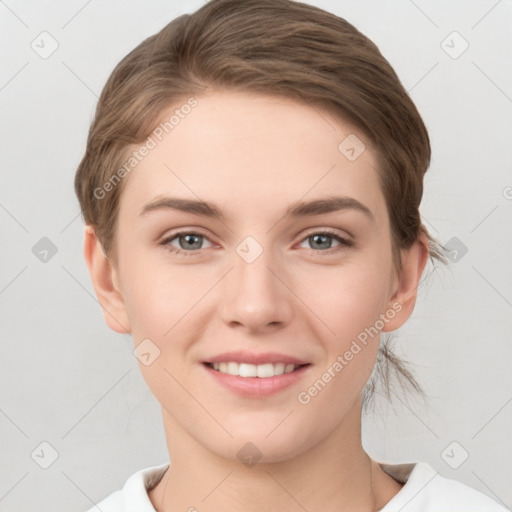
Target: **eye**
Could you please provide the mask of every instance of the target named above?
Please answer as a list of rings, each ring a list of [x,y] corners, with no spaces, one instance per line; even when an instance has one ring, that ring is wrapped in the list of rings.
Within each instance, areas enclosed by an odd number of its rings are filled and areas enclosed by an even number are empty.
[[[166,238],[159,244],[164,246],[172,253],[181,256],[192,256],[200,253],[200,250],[213,245],[206,236],[197,232],[181,231]],[[310,243],[310,248],[317,252],[328,254],[336,253],[354,245],[352,241],[342,237],[335,232],[327,230],[318,231],[310,234],[302,241],[300,246],[305,243]],[[338,244],[333,247],[333,240]],[[210,245],[204,246],[205,241]]]
[[[327,230],[312,233],[303,240],[302,245],[306,242],[310,244],[310,248],[321,250],[315,252],[322,252],[330,254],[340,251],[349,247],[353,246],[353,242],[340,236],[337,233]],[[339,245],[333,247],[332,244],[334,239]]]
[[[206,236],[200,233],[182,231],[164,239],[160,244],[167,247],[171,253],[187,256],[198,252],[197,250],[204,248],[203,244],[205,240],[208,240]],[[177,241],[178,247],[175,244]],[[209,242],[211,247],[211,243]]]

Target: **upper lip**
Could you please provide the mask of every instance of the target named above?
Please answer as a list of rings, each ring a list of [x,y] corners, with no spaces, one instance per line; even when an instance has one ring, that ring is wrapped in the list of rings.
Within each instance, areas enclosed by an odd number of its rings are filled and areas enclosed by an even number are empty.
[[[205,363],[213,363],[230,362],[245,363],[257,365],[268,363],[274,364],[279,363],[301,365],[308,364],[307,362],[295,357],[278,353],[256,353],[244,351],[230,351],[214,356],[203,361]]]

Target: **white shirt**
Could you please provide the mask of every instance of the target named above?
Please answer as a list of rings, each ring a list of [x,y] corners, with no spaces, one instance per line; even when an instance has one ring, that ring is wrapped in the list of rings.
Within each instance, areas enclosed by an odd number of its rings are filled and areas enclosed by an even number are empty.
[[[470,487],[455,480],[443,477],[426,463],[392,464],[378,462],[382,469],[398,481],[405,484],[402,488],[379,512],[511,512],[504,507],[482,493]],[[156,512],[148,496],[148,490],[154,487],[162,477],[169,464],[163,464],[138,471],[129,478],[121,490],[115,491],[86,512]]]

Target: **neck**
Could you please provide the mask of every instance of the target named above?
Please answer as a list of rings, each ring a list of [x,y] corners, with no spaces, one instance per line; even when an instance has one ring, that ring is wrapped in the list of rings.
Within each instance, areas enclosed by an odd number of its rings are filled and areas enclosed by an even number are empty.
[[[167,412],[163,412],[165,428],[170,455],[171,465],[160,482],[149,494],[154,507],[159,512],[171,512],[183,510],[239,512],[295,510],[321,510],[325,512],[379,511],[402,487],[384,472],[364,451],[361,441],[361,405],[358,401],[340,426],[335,428],[320,444],[289,459],[272,463],[258,463],[250,467],[246,466],[239,461],[223,458],[204,448],[180,429]]]

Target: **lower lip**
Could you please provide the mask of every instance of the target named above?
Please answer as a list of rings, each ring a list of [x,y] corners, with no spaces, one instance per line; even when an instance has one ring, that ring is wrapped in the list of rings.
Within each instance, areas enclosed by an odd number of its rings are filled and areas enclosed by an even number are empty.
[[[310,365],[306,365],[299,368],[292,372],[272,377],[263,378],[255,377],[243,377],[226,374],[202,364],[206,371],[219,383],[237,394],[247,397],[266,397],[277,393],[291,386],[297,382],[308,372]]]

